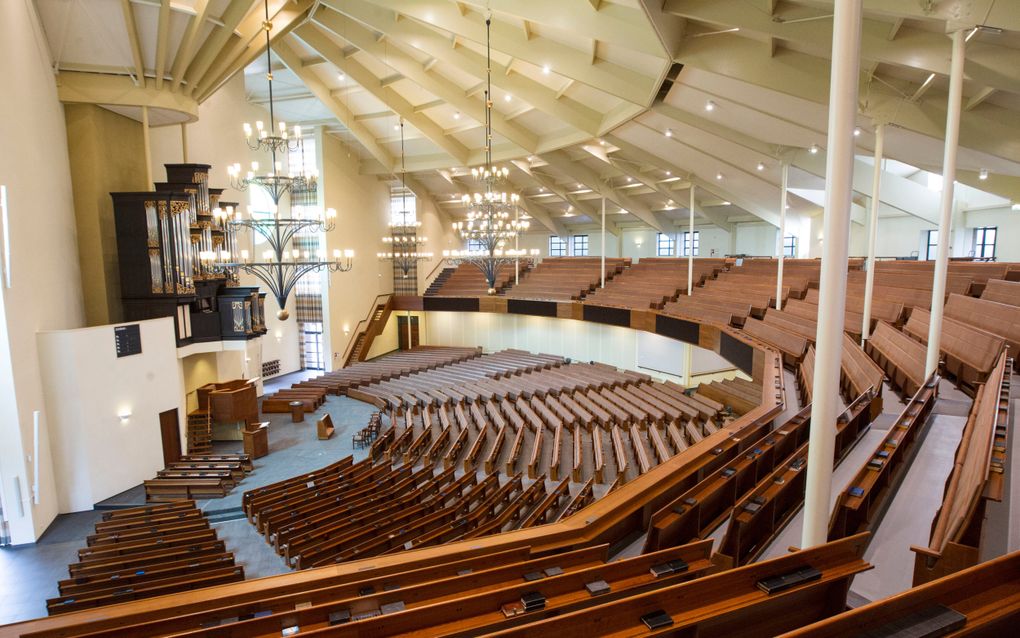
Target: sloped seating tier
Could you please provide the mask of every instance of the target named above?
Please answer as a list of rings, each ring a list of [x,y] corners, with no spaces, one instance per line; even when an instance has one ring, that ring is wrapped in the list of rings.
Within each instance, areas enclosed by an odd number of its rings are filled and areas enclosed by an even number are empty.
[[[971,390],[979,384],[985,381],[1004,351],[1005,343],[1003,338],[972,327],[950,317],[943,317],[940,351],[943,356],[944,370],[962,386]],[[929,329],[930,314],[927,310],[915,308],[904,328],[905,332],[923,344],[927,344]]]
[[[389,354],[367,361],[355,363],[347,367],[292,385],[296,389],[323,389],[330,394],[346,394],[347,390],[368,383],[404,376],[417,371],[441,367],[481,356],[481,348],[446,347],[425,346]],[[267,395],[266,400],[272,397]]]
[[[982,551],[982,531],[987,501],[1001,501],[1004,493],[1004,473],[1006,465],[1008,432],[1010,421],[1010,368],[1012,363],[1003,352],[985,383],[979,386],[957,449],[952,470],[946,481],[942,503],[933,521],[928,547],[911,547],[915,554],[914,585],[925,583],[977,564],[986,553]]]
[[[748,318],[743,325],[744,332],[768,344],[783,353],[784,363],[795,369],[803,358],[807,348],[809,340],[803,336],[777,325],[753,318]]]
[[[996,302],[1012,306],[1020,306],[1020,282],[994,279],[989,279],[980,297],[983,300]]]
[[[438,286],[426,292],[426,296],[480,297],[488,295],[488,283],[482,271],[473,264],[465,263],[457,266],[448,274]],[[497,270],[495,288],[498,293],[514,283],[515,279],[515,264],[504,264]],[[526,258],[519,262],[519,272],[522,277],[533,265],[532,260]]]
[[[835,539],[865,531],[874,531],[891,501],[900,482],[905,475],[913,456],[913,445],[935,404],[938,394],[938,375],[933,375],[916,391],[884,438],[877,445],[874,452],[840,493],[831,515],[828,535],[829,539]]]
[[[601,257],[558,257],[544,259],[515,285],[507,288],[503,294],[508,298],[565,301],[577,300],[593,290],[601,283],[602,274]],[[631,264],[630,258],[605,258],[605,276],[608,281]]]
[[[79,562],[68,567],[70,578],[58,582],[59,596],[47,600],[47,609],[51,615],[71,612],[243,580],[244,568],[235,564],[233,554],[226,552],[215,531],[193,501],[176,501],[168,504],[118,510],[96,525],[96,532],[86,538],[87,547],[78,550]]]
[[[924,346],[884,322],[878,322],[877,327],[865,344],[865,351],[884,371],[892,385],[908,396],[914,395],[924,384],[924,375],[926,350]]]
[[[887,598],[849,610],[781,635],[781,638],[842,638],[846,636],[937,635],[962,636],[1008,636],[1015,632],[1017,617],[1020,613],[1020,589],[1016,585],[1020,577],[1020,552],[1013,552]]]
[[[157,472],[157,476],[143,482],[147,502],[157,502],[196,499],[223,498],[254,468],[250,457],[245,454],[233,454],[213,455],[191,454]]]
[[[686,292],[687,282],[688,260],[680,258],[646,258],[630,266],[606,282],[605,288],[599,287],[585,297],[583,302],[598,305],[632,308],[661,308],[664,303],[675,300],[682,292]],[[725,259],[700,259],[695,261],[693,272],[693,285],[701,285],[705,279],[713,276],[725,266]]]
[[[953,294],[948,299],[945,308],[945,316],[977,329],[983,330],[1004,339],[1012,354],[1020,351],[1020,306],[1015,306]],[[1014,358],[1014,372],[1020,372],[1020,360]]]

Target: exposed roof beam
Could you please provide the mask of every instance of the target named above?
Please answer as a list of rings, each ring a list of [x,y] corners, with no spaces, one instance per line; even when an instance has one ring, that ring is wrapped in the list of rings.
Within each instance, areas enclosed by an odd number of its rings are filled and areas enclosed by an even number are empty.
[[[161,0],[158,16],[156,57],[155,80],[155,85],[157,89],[162,89],[166,69],[169,31],[170,0]]]
[[[449,154],[456,164],[464,164],[468,162],[469,150],[453,137],[446,135],[442,129],[429,118],[419,112],[397,92],[354,59],[350,58],[343,62],[343,67],[350,78],[394,111],[440,149]],[[342,52],[336,44],[313,24],[306,24],[295,30],[294,34],[330,62],[339,67],[341,63]]]
[[[187,18],[188,22],[175,56],[171,71],[173,79],[170,90],[177,91],[183,81],[185,73],[193,58],[196,51],[195,42],[197,35],[208,16],[209,0],[195,0],[195,15]]]
[[[588,54],[548,38],[536,37],[525,40],[519,29],[496,20],[491,27],[493,49],[513,57],[541,67],[550,60],[557,60],[557,72],[624,100],[647,105],[651,102],[658,87],[660,70],[653,77],[604,61],[592,66]],[[478,43],[485,43],[485,30],[484,17],[473,13],[462,16],[452,4],[433,2],[429,0],[374,0],[373,4],[414,18]],[[373,7],[362,0],[324,0],[325,4],[342,12],[360,7]],[[669,66],[669,61],[664,59],[662,64],[664,68]]]
[[[145,77],[144,66],[136,21],[131,4],[130,0],[121,0],[121,6],[127,32],[129,39],[134,64],[135,74],[135,81],[138,86],[145,87]]]
[[[369,27],[392,36],[396,47],[416,49],[455,67],[461,71],[472,75],[481,81],[472,91],[481,91],[485,86],[486,61],[484,56],[466,47],[449,47],[449,38],[422,24],[412,20],[398,20],[392,12],[358,1],[344,5],[344,12]],[[512,72],[509,67],[492,60],[492,86],[509,93],[567,124],[593,135],[597,134],[600,121],[600,113],[568,98],[558,99],[555,91],[524,75]]]
[[[222,26],[216,27],[202,45],[183,75],[188,83],[187,93],[197,96],[197,85],[218,56],[223,54],[222,50],[238,25],[254,4],[253,0],[231,0],[221,17]]]
[[[349,109],[332,95],[328,87],[311,71],[302,66],[298,55],[285,38],[274,45],[274,49],[279,57],[301,80],[305,85],[337,118],[380,164],[392,171],[394,167],[394,159],[382,146],[378,144],[373,134],[361,123],[356,121]],[[288,38],[296,37],[292,33]]]
[[[515,160],[510,163],[521,172],[531,178],[579,212],[589,217],[595,215],[595,209],[584,202],[572,196],[559,186],[551,179],[538,171],[534,171],[525,160]],[[553,232],[561,236],[567,234],[561,223],[553,222],[557,227],[546,225]],[[522,201],[527,201],[526,197],[521,197]],[[607,228],[609,223],[607,220]]]
[[[411,175],[404,175],[404,183],[408,189],[412,191],[418,199],[424,200],[429,202],[440,218],[441,223],[447,225],[451,225],[453,221],[448,211],[439,205],[427,188]]]
[[[964,111],[970,111],[982,103],[994,94],[998,90],[990,87],[984,87],[968,99],[964,107]]]
[[[572,161],[567,153],[563,150],[546,153],[540,156],[556,169],[562,172],[613,202],[648,225],[661,232],[666,232],[662,223],[645,204],[630,197],[610,187],[593,171],[581,163]]]
[[[315,22],[396,70],[425,90],[455,107],[463,114],[480,122],[484,121],[484,108],[481,101],[467,98],[458,86],[434,72],[425,71],[421,64],[395,47],[382,47],[365,27],[334,11],[320,9],[315,16]],[[535,136],[518,125],[508,122],[498,113],[494,111],[492,122],[494,130],[527,152],[534,152],[538,143]]]

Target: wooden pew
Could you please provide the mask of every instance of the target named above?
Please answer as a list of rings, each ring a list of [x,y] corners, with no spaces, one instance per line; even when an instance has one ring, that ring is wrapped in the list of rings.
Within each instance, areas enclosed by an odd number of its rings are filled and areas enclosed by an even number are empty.
[[[1000,337],[969,326],[946,316],[943,320],[940,351],[943,356],[943,370],[962,387],[971,392],[979,384],[984,382],[994,367],[1005,347],[1005,341]],[[914,309],[903,330],[923,344],[927,344],[930,314],[926,309]]]
[[[977,564],[986,553],[981,550],[982,532],[987,501],[1001,501],[1004,495],[1004,473],[1007,454],[1007,429],[1010,424],[1010,371],[1013,362],[1003,353],[985,384],[979,386],[955,455],[953,468],[946,481],[942,503],[933,521],[928,547],[910,547],[915,553],[914,586],[925,583]]]
[[[874,332],[865,344],[865,351],[885,372],[893,386],[909,396],[916,394],[924,384],[924,375],[926,351],[924,346],[884,322],[879,321]]]
[[[951,293],[945,307],[945,316],[959,321],[969,326],[997,335],[1005,340],[1012,353],[1020,352],[1020,307]],[[1014,372],[1020,373],[1020,358],[1014,358]]]

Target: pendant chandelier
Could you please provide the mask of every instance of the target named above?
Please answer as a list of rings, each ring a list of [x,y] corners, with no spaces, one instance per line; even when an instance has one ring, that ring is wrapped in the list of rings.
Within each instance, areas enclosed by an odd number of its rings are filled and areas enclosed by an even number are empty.
[[[242,271],[255,276],[264,283],[276,299],[280,309],[276,316],[282,321],[290,317],[285,304],[294,287],[303,276],[315,272],[345,272],[353,269],[353,250],[333,250],[332,259],[327,259],[326,250],[301,250],[290,245],[297,234],[304,232],[327,232],[335,228],[336,210],[294,212],[291,200],[296,193],[306,194],[316,188],[317,174],[306,174],[304,164],[304,146],[300,126],[295,126],[289,134],[286,123],[275,121],[270,33],[272,29],[267,0],[265,0],[265,19],[267,76],[269,91],[269,126],[265,127],[262,121],[256,122],[254,128],[246,122],[243,127],[248,146],[255,151],[268,153],[271,158],[270,172],[259,174],[258,162],[252,162],[250,171],[242,176],[241,164],[236,163],[228,168],[231,186],[241,192],[252,186],[262,189],[272,201],[271,211],[255,211],[248,206],[248,217],[241,217],[238,211],[219,211],[219,215],[234,229],[246,228],[252,231],[253,247],[256,234],[266,241],[267,247],[258,258],[253,258],[249,249],[238,250],[235,233],[234,245],[227,247],[217,255],[207,255],[207,260],[217,260],[213,266],[224,272]],[[285,169],[284,162],[288,154],[300,153],[301,166],[296,171]],[[281,211],[280,203],[287,194],[286,212]]]
[[[404,144],[404,123],[402,118],[399,122],[401,142],[401,201],[400,220],[395,222],[392,218],[389,224],[389,235],[383,237],[382,242],[390,246],[390,252],[381,252],[377,254],[378,259],[392,261],[394,268],[401,271],[404,278],[408,277],[411,270],[419,261],[427,261],[432,259],[433,253],[419,251],[427,241],[427,237],[418,237],[417,232],[422,222],[413,220],[414,214],[408,210],[406,203],[406,179]]]
[[[469,263],[478,268],[486,279],[489,295],[496,294],[496,280],[501,267],[513,264],[517,268],[521,257],[538,254],[538,250],[528,251],[517,249],[517,241],[520,233],[528,230],[529,222],[521,219],[520,201],[519,194],[507,191],[509,171],[508,167],[495,167],[492,162],[492,114],[493,98],[491,84],[491,15],[486,20],[486,89],[484,93],[485,105],[485,165],[472,168],[471,174],[478,184],[477,191],[462,196],[462,201],[468,208],[466,221],[453,223],[453,228],[467,244],[467,250],[444,251],[442,256],[455,265]]]

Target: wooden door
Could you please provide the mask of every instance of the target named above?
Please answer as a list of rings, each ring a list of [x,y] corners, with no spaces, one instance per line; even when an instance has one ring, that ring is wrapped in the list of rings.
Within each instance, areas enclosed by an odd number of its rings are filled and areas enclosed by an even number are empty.
[[[419,317],[415,316],[398,316],[398,346],[400,350],[405,350],[419,346]],[[410,319],[410,331],[408,327]]]
[[[182,454],[179,421],[177,408],[159,414],[159,419],[164,460],[164,465],[166,466],[179,461]]]

